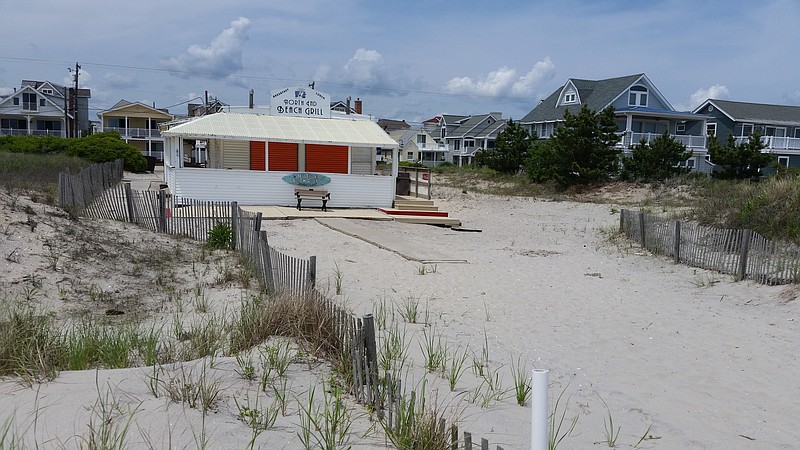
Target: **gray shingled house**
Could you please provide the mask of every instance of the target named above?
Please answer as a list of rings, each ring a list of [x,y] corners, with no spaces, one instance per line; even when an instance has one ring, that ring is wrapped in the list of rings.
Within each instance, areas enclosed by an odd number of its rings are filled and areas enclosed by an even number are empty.
[[[755,130],[759,130],[762,136],[762,140],[766,146],[765,151],[775,155],[777,163],[782,166],[800,168],[800,106],[792,106],[752,103],[714,99],[708,99],[693,111],[708,116],[706,127],[707,134],[716,136],[723,143],[727,140],[729,135],[733,135],[737,143],[747,140]]]
[[[594,111],[601,111],[608,107],[614,107],[620,137],[619,146],[627,155],[631,147],[643,141],[649,142],[666,131],[675,139],[685,145],[694,155],[684,163],[694,170],[706,173],[712,171],[712,165],[708,162],[705,131],[707,116],[698,113],[676,111],[644,73],[601,80],[590,80],[571,78],[560,88],[555,91],[520,120],[521,125],[533,136],[543,139],[549,138],[558,124],[563,121],[564,110],[576,115],[584,104]]]

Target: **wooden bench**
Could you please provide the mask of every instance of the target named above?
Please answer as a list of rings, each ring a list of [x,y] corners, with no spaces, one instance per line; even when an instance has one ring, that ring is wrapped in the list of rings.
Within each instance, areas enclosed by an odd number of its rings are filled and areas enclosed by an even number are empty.
[[[327,202],[330,198],[330,193],[326,190],[319,190],[307,188],[295,188],[295,195],[297,199],[297,209],[301,211],[301,204],[302,200],[320,200],[322,203],[321,211],[327,211],[326,206]]]

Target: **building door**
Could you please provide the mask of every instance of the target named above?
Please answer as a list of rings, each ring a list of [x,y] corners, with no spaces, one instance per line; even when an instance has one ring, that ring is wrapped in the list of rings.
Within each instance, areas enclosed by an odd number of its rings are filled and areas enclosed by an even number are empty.
[[[261,141],[250,141],[250,170],[265,171],[266,169],[266,143]]]
[[[310,172],[338,173],[345,174],[349,173],[348,168],[348,146],[343,146],[312,144],[306,144],[306,170]]]
[[[298,171],[298,143],[270,142],[268,148],[268,166],[270,171],[287,171],[294,172]]]

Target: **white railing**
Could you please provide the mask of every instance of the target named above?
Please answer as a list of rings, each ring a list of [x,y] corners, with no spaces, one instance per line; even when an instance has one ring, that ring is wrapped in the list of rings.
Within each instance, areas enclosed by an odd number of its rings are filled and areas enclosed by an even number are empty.
[[[111,127],[105,127],[103,131],[117,131],[122,137],[137,138],[137,137],[144,138],[161,138],[161,133],[159,129],[139,128]]]
[[[770,136],[769,136],[762,136],[761,140],[766,146],[766,150],[800,150],[800,138]],[[750,137],[737,137],[735,140],[736,144],[741,144],[748,141]]]
[[[663,134],[658,133],[645,133],[623,132],[621,142],[617,145],[624,147],[630,147],[637,145],[643,141],[649,143]],[[706,148],[706,136],[684,135],[670,135],[670,137],[686,146],[687,149],[698,148]]]
[[[60,130],[33,130],[10,128],[2,128],[0,131],[0,135],[13,135],[18,136],[29,135],[45,136],[43,135],[63,136],[63,132]]]

